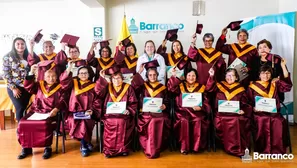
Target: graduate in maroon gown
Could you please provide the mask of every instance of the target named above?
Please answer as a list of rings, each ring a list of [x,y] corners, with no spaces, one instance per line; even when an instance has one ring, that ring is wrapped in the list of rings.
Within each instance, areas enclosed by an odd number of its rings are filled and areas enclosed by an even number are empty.
[[[187,70],[191,68],[191,64],[186,54],[184,53],[182,44],[181,43],[178,39],[177,41],[177,34],[176,34],[178,29],[173,29],[167,31],[165,38],[162,43],[159,47],[157,51],[157,53],[163,56],[165,61],[166,67],[167,65],[166,72],[168,71],[168,66],[171,66],[176,67],[178,63],[182,61],[186,62],[186,64],[182,70],[184,70],[184,75],[187,71]],[[167,48],[166,46],[167,40],[172,41],[171,50],[169,53],[166,53]],[[167,79],[171,78],[167,76]]]
[[[278,78],[271,79],[272,72],[272,68],[268,65],[263,65],[260,69],[259,76],[260,80],[251,83],[248,89],[248,96],[254,108],[254,112],[255,132],[254,141],[255,147],[254,151],[256,152],[268,154],[285,154],[288,146],[287,135],[287,125],[286,120],[280,113],[280,103],[278,95],[278,92],[289,92],[292,87],[292,83],[288,72],[286,66],[286,61],[282,58],[281,65],[283,72],[283,74]],[[276,107],[277,112],[273,113],[266,111],[261,111],[255,108],[255,100],[256,96],[267,98],[271,98],[276,100]]]
[[[240,25],[241,22],[231,22],[228,27],[224,28],[221,35],[216,44],[216,49],[225,54],[229,55],[227,66],[228,68],[233,62],[237,58],[244,62],[246,65],[245,67],[241,67],[240,71],[243,73],[247,73],[250,75],[241,81],[241,82],[245,88],[248,86],[251,79],[251,67],[254,60],[254,59],[258,57],[258,52],[255,46],[251,45],[247,41],[249,35],[246,29],[240,29]],[[226,42],[227,28],[231,28],[232,31],[239,30],[237,34],[238,43],[226,44],[225,45]]]
[[[107,158],[120,155],[127,156],[131,148],[132,136],[135,126],[135,117],[137,106],[137,99],[133,89],[130,85],[123,82],[123,77],[121,73],[119,68],[116,66],[105,70],[100,70],[100,78],[96,81],[96,85],[95,90],[99,97],[103,98],[104,100],[102,111],[102,120],[104,124],[103,143],[103,152]],[[126,110],[123,110],[122,113],[115,113],[118,111],[107,111],[108,106],[113,103],[118,103],[120,102],[125,102],[126,106]],[[108,83],[105,78],[105,74],[111,75],[111,83]]]
[[[116,52],[114,56],[114,60],[115,60],[117,66],[120,67],[120,70],[124,78],[124,82],[130,84],[131,84],[132,81],[134,76],[136,73],[136,68],[138,57],[136,57],[137,50],[135,44],[133,43],[131,43],[131,41],[129,38],[130,36],[123,40],[122,40],[116,48]],[[139,92],[137,91],[135,90],[135,92]]]
[[[136,72],[136,67],[138,58],[136,56],[137,50],[135,44],[130,41],[129,37],[121,41],[119,47],[116,47],[116,52],[114,56],[114,59],[116,63],[121,69],[122,74],[126,74],[130,73],[135,74]]]
[[[139,138],[140,144],[143,149],[146,156],[151,159],[153,158],[157,158],[160,156],[160,152],[165,148],[167,144],[170,131],[170,126],[169,113],[170,111],[168,99],[167,88],[162,84],[157,81],[158,73],[156,69],[157,65],[153,62],[146,65],[145,67],[147,70],[147,75],[148,81],[144,82],[141,75],[138,84],[141,88],[140,104],[141,108],[140,113],[138,117],[138,124],[137,126],[139,134]],[[156,112],[144,111],[142,107],[143,106],[144,98],[162,98],[163,103],[160,107],[160,111]]]
[[[205,85],[206,85],[207,81],[209,77],[209,74],[204,72],[208,72],[210,68],[214,68],[215,72],[216,80],[219,81],[223,80],[224,73],[226,68],[226,64],[223,57],[221,52],[213,48],[212,45],[214,40],[214,36],[210,33],[207,33],[203,36],[204,48],[199,48],[198,50],[195,46],[197,37],[196,34],[193,35],[191,45],[188,52],[188,56],[190,60],[195,62],[197,67],[198,75],[199,73],[198,82]]]
[[[92,136],[92,132],[95,125],[95,120],[98,120],[100,116],[101,102],[97,95],[94,91],[95,84],[91,80],[94,75],[93,70],[87,66],[83,66],[78,69],[78,78],[72,78],[72,73],[71,71],[74,63],[71,63],[65,72],[61,74],[60,81],[61,85],[64,90],[71,90],[71,93],[68,108],[68,116],[66,122],[70,130],[69,135],[73,138],[80,140],[81,144],[81,148],[80,148],[82,156],[85,157],[89,155],[92,150],[93,146],[91,143]],[[90,119],[74,119],[74,115],[78,112],[84,112],[85,115],[90,115]]]
[[[73,62],[74,64],[72,69],[72,73],[73,77],[75,77],[79,74],[77,74],[77,70],[82,66],[86,66],[87,65],[87,61],[83,59],[80,58],[80,51],[78,46],[74,46],[74,47],[69,48],[69,56],[67,60],[68,64],[67,66],[68,66]]]
[[[225,77],[225,81],[217,82],[215,80],[215,71],[211,68],[209,72],[210,76],[209,83],[208,87],[205,89],[209,92],[215,92],[215,106],[214,121],[214,125],[216,129],[216,134],[220,139],[224,147],[224,150],[228,153],[237,156],[243,156],[246,148],[250,148],[251,123],[252,107],[249,103],[244,87],[239,83],[239,76],[236,69],[231,68],[226,71]],[[239,101],[239,108],[237,112],[233,112],[219,111],[219,101]]]
[[[87,57],[87,61],[88,65],[92,66],[92,67],[96,68],[95,79],[96,81],[100,76],[99,72],[102,70],[105,70],[115,65],[115,62],[113,58],[111,58],[112,52],[110,47],[109,46],[109,40],[105,40],[100,42],[100,51],[99,49],[100,58],[97,58],[96,59],[94,50],[98,42],[93,42]]]
[[[46,159],[50,158],[52,153],[52,148],[51,148],[53,136],[53,132],[56,126],[56,119],[55,117],[58,111],[64,109],[65,105],[66,105],[63,98],[63,92],[61,86],[58,82],[56,73],[52,70],[47,70],[44,79],[37,82],[35,81],[34,76],[37,70],[37,65],[33,65],[29,74],[24,82],[24,86],[27,91],[32,94],[36,94],[34,102],[25,117],[20,120],[17,131],[18,133],[18,140],[22,147],[22,151],[18,158],[18,159],[22,159],[32,153],[32,148],[39,147],[45,147],[43,158]],[[33,113],[49,113],[49,117],[44,120],[27,120]]]
[[[66,69],[67,61],[67,56],[65,52],[65,46],[68,44],[64,43],[61,43],[62,47],[61,51],[57,53],[54,52],[55,47],[51,41],[45,41],[43,44],[43,49],[44,53],[37,55],[33,52],[35,43],[33,38],[33,40],[30,41],[30,47],[29,54],[27,60],[29,65],[31,66],[38,63],[42,61],[50,60],[54,60],[55,61],[51,64],[51,68],[49,69],[53,69],[56,72],[58,76]],[[43,70],[39,70],[38,72],[37,79],[39,80],[43,80],[44,75],[45,71]]]
[[[175,71],[173,71],[173,76],[169,80],[167,86],[168,86],[168,90],[178,95],[175,99],[175,112],[176,120],[175,118],[174,128],[177,138],[178,142],[180,143],[181,149],[180,149],[182,154],[187,154],[191,151],[197,152],[202,150],[206,148],[207,144],[207,135],[209,124],[209,120],[207,120],[207,116],[210,114],[211,108],[209,104],[209,100],[205,91],[205,85],[197,83],[197,79],[198,75],[196,69],[190,69],[186,75],[185,73],[185,81],[181,81],[181,80],[175,77]],[[187,107],[183,107],[182,98],[184,93],[202,93],[202,106]]]

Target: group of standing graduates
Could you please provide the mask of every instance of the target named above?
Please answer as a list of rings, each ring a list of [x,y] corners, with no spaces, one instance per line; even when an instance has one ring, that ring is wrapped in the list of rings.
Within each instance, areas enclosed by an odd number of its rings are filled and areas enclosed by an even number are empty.
[[[218,38],[215,49],[213,48],[214,36],[210,33],[206,33],[203,37],[204,47],[196,48],[197,33],[200,34],[202,29],[198,24],[196,32],[192,37],[191,44],[187,55],[184,51],[182,44],[177,38],[177,30],[168,30],[165,39],[157,50],[152,40],[145,41],[144,52],[141,56],[136,57],[137,50],[135,45],[127,38],[120,42],[113,57],[109,41],[93,42],[85,60],[80,58],[79,47],[66,41],[61,43],[61,51],[57,53],[53,52],[55,48],[51,41],[44,41],[43,46],[44,53],[37,55],[33,52],[35,43],[40,41],[42,36],[39,31],[30,42],[29,51],[23,38],[14,39],[12,50],[3,57],[3,65],[4,77],[7,82],[9,96],[15,106],[18,123],[17,134],[22,150],[17,159],[22,159],[33,153],[31,148],[40,147],[45,147],[43,159],[51,158],[53,133],[56,126],[56,116],[59,111],[64,113],[66,127],[71,137],[80,141],[81,145],[80,150],[83,157],[87,156],[93,151],[92,138],[92,132],[96,121],[102,121],[104,125],[103,136],[103,153],[107,158],[117,156],[126,156],[130,153],[133,131],[137,128],[140,145],[145,155],[149,158],[158,158],[160,154],[168,145],[170,134],[172,129],[181,153],[198,152],[203,151],[207,146],[207,136],[210,131],[210,123],[215,127],[216,135],[227,153],[237,156],[243,156],[246,148],[251,148],[251,136],[253,132],[254,148],[255,152],[270,154],[286,154],[287,142],[287,126],[286,121],[280,113],[280,104],[284,99],[284,92],[290,91],[292,84],[290,76],[286,66],[286,61],[281,56],[270,53],[272,46],[268,40],[261,40],[256,47],[247,42],[248,32],[244,29],[239,29],[237,21],[222,30],[222,35]],[[276,113],[260,111],[255,108],[255,96],[275,99],[277,109]],[[163,98],[159,113],[142,110],[145,98]],[[185,93],[200,93],[202,97],[202,103],[192,107],[185,107],[182,102]],[[219,111],[219,101],[239,101],[240,110],[236,113]],[[113,113],[107,110],[111,103],[124,102],[126,109],[121,113]],[[238,31],[237,35],[238,43],[226,44],[227,28]],[[49,117],[44,120],[31,120],[27,119],[35,113],[48,113]],[[23,112],[27,107],[29,98],[34,94],[35,98],[31,106],[24,116]],[[76,112],[83,112],[85,116],[90,116],[90,119],[75,119]],[[242,61],[245,65],[239,68],[231,66],[234,61]],[[100,45],[99,58],[95,57],[96,45]],[[171,48],[168,53],[165,45],[168,41],[172,42]],[[223,52],[229,56],[227,63],[222,56]],[[174,121],[170,116],[171,107],[174,109]],[[67,45],[69,48],[67,57],[65,50]],[[213,121],[209,118],[213,115]]]

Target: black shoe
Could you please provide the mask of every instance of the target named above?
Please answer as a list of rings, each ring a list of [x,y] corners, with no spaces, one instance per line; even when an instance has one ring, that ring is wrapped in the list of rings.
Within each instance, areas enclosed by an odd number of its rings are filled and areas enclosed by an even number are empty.
[[[93,151],[94,146],[90,143],[88,143],[87,146],[88,151],[91,152]]]
[[[80,147],[82,148],[80,149],[82,157],[85,157],[89,156],[89,152],[87,148]]]
[[[107,154],[104,156],[107,158],[111,158],[111,155]]]
[[[19,159],[23,159],[29,155],[32,154],[32,148],[22,148],[22,150],[20,154],[20,156],[19,154],[17,158]]]
[[[45,148],[43,156],[43,159],[47,159],[51,157],[52,153],[52,148]]]

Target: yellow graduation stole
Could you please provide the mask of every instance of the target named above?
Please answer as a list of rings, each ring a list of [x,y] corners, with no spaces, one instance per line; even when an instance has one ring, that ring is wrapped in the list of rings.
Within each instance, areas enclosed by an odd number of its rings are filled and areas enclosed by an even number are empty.
[[[244,55],[250,51],[256,48],[255,46],[248,44],[248,43],[244,45],[245,46],[241,48],[239,45],[239,44],[234,43],[230,45],[232,46],[231,47],[235,53],[237,57],[240,57]],[[242,51],[239,51],[240,50]]]
[[[78,80],[77,79],[73,79],[74,87],[75,94],[76,96],[83,93],[88,91],[94,88],[95,87],[95,83],[91,83],[91,84],[81,89],[79,88],[78,84]]]
[[[240,87],[233,91],[231,93],[224,88],[220,83],[217,83],[218,84],[216,84],[219,90],[224,93],[224,94],[228,101],[232,99],[233,97],[242,92],[246,90],[242,87]],[[221,82],[222,84],[230,89],[232,89],[237,86],[239,85],[239,83],[235,83],[230,85],[224,81],[222,82]]]
[[[172,66],[176,66],[179,62],[179,60],[177,60],[183,56],[181,53],[177,53],[172,56],[172,54],[170,53],[168,53],[168,61],[171,67]],[[173,60],[173,56],[175,58],[176,62],[176,64]],[[186,62],[188,58],[186,57],[184,59]]]
[[[49,60],[53,60],[51,59],[57,55],[56,53],[52,53],[51,55],[47,55],[43,54],[44,55],[41,54],[38,56],[40,60],[40,61]]]
[[[124,95],[127,91],[130,85],[125,83],[124,87],[119,96],[117,98],[114,94],[112,89],[112,85],[110,82],[108,87],[110,95],[114,103],[115,102],[120,102],[120,101],[123,97]]]
[[[275,90],[275,84],[273,83],[271,83],[270,88],[268,94],[261,89],[256,85],[253,82],[249,87],[261,95],[262,97],[271,98],[273,97]],[[266,88],[268,87],[269,83],[270,82],[267,82],[255,81],[260,84]]]
[[[137,60],[133,62],[131,62],[135,59],[137,59],[137,57],[133,56],[129,57],[131,58],[130,61],[129,61],[127,57],[128,57],[127,55],[124,59],[125,62],[128,68],[131,69],[137,65]]]
[[[105,70],[112,66],[114,63],[114,59],[110,58],[97,58],[99,63],[103,70]],[[103,64],[105,63],[108,65]]]
[[[167,88],[163,85],[161,87],[154,91],[153,90],[147,83],[144,83],[145,88],[146,88],[149,93],[151,97],[154,97],[164,90]],[[159,81],[155,86],[155,87],[153,85],[153,88],[157,88],[156,87],[160,85]]]
[[[205,90],[205,86],[198,83],[195,83],[194,87],[191,88],[187,87],[187,92],[188,90],[191,94],[198,86],[201,86],[199,90],[196,92],[201,93],[203,93]],[[179,84],[180,89],[182,93],[187,93],[185,89],[184,83],[180,83],[182,84]]]
[[[207,63],[210,63],[217,58],[222,55],[222,53],[218,51],[213,48],[212,49],[212,50],[201,48],[199,50],[198,48],[198,53],[202,56]],[[204,53],[207,52],[209,56],[208,56]],[[206,52],[203,52],[204,51]]]
[[[59,84],[53,89],[48,92],[47,91],[45,87],[45,84],[43,80],[41,80],[40,82],[39,80],[40,87],[43,94],[46,98],[50,97],[52,95],[61,88],[61,85]]]

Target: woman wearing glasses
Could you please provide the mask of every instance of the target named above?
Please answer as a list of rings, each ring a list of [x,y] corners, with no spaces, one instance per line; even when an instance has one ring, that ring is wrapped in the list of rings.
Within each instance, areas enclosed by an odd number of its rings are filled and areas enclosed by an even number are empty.
[[[101,100],[97,98],[97,96],[94,90],[95,82],[94,84],[91,80],[94,75],[93,71],[92,71],[91,67],[83,66],[78,69],[78,74],[77,78],[72,78],[72,68],[74,63],[70,63],[70,64],[64,73],[60,76],[60,83],[63,89],[70,92],[70,98],[68,108],[68,116],[66,121],[67,125],[70,129],[69,134],[72,138],[78,139],[81,143],[80,151],[83,157],[88,156],[92,150],[93,146],[91,143],[92,136],[92,132],[95,125],[95,121],[100,117],[100,108]],[[80,114],[85,116],[89,116],[89,119],[85,119],[75,118]]]
[[[119,67],[115,66],[105,70],[100,70],[100,78],[96,82],[95,91],[102,100],[103,98],[102,116],[102,120],[104,124],[103,143],[103,152],[106,158],[122,155],[120,156],[127,156],[129,153],[131,148],[132,136],[135,126],[135,121],[134,117],[136,113],[137,105],[137,99],[133,88],[128,84],[123,82],[123,77]],[[105,80],[105,75],[111,75],[111,83],[108,83],[106,79]]]

